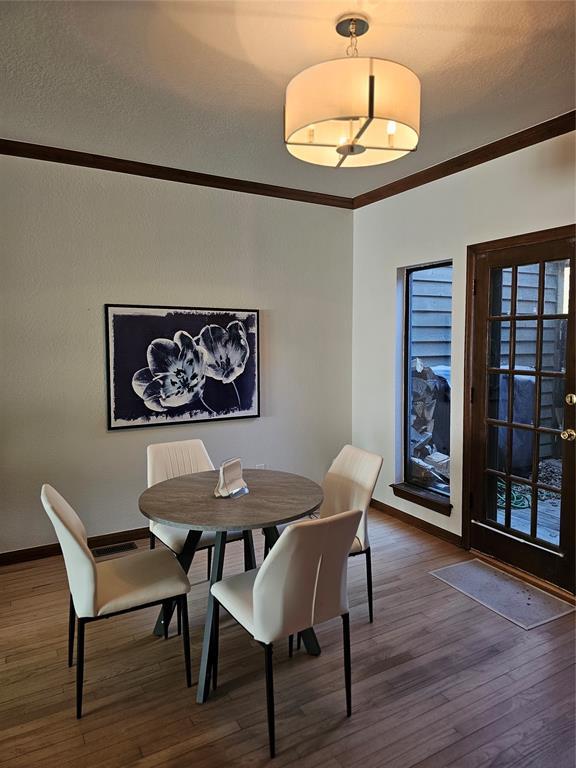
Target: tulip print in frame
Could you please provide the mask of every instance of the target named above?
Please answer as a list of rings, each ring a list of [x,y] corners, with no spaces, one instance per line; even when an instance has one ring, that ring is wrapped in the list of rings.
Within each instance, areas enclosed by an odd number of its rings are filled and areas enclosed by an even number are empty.
[[[258,311],[106,304],[106,320],[108,395],[108,429],[151,426],[259,416]]]

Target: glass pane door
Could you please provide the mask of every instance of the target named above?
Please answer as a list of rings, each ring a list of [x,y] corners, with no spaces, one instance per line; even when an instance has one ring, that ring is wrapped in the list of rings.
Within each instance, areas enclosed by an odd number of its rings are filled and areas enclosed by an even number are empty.
[[[470,418],[469,498],[470,546],[574,591],[575,528],[576,390],[574,236],[545,238],[547,233],[535,233],[535,242],[526,242],[529,235],[496,242],[478,255],[474,265],[476,291],[472,316],[471,392],[475,393]]]
[[[507,267],[492,267],[490,271],[490,313],[487,319],[488,340],[486,360],[487,393],[485,418],[487,433],[485,478],[486,520],[506,531],[549,547],[559,547],[562,476],[562,434],[566,380],[568,307],[570,271],[569,259]]]

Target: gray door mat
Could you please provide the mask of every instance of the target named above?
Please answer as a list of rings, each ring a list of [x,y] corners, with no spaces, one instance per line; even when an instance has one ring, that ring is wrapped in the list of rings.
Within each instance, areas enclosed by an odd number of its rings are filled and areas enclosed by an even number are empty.
[[[546,592],[477,559],[474,559],[441,568],[430,573],[459,591],[524,629],[528,630],[542,625],[574,611],[574,606]]]

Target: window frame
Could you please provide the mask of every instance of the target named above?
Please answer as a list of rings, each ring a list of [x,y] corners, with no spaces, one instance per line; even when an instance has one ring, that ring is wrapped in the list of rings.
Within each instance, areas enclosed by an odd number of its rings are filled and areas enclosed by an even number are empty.
[[[450,483],[450,494],[445,494],[440,491],[431,489],[412,480],[408,480],[408,453],[410,442],[409,421],[407,414],[409,399],[409,378],[408,365],[411,361],[411,339],[412,335],[411,314],[410,279],[413,273],[441,267],[453,267],[453,260],[444,260],[406,268],[404,272],[403,350],[402,421],[402,482],[392,484],[391,487],[395,495],[445,515],[450,516],[452,506],[450,499],[452,488]],[[452,355],[452,323],[450,329],[450,358]],[[450,423],[452,423],[452,415],[450,411]]]

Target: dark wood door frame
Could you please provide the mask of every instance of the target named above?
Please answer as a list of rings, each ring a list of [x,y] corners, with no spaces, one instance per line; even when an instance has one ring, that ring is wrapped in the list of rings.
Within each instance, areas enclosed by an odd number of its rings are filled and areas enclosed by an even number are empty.
[[[477,457],[478,446],[475,446],[472,426],[474,402],[473,380],[474,342],[474,320],[476,309],[477,266],[481,257],[493,251],[498,251],[570,238],[576,238],[576,224],[564,226],[481,243],[468,246],[467,253],[466,318],[464,389],[463,467],[462,510],[462,543],[465,548],[470,549],[473,510],[471,505],[472,477],[472,469]]]

